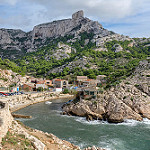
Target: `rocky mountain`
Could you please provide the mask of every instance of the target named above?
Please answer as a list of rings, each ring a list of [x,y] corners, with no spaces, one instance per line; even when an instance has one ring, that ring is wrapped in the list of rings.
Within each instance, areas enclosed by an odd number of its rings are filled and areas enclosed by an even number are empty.
[[[106,75],[113,82],[119,78],[129,76],[132,71],[138,64],[140,60],[144,59],[149,56],[150,52],[150,38],[131,38],[127,36],[121,35],[108,30],[104,29],[102,25],[96,21],[93,21],[86,17],[84,17],[84,11],[78,11],[72,15],[72,19],[66,19],[38,25],[34,27],[32,31],[26,33],[20,30],[4,29],[0,29],[0,54],[3,60],[7,58],[12,60],[19,66],[21,67],[22,72],[31,74],[36,77],[44,77],[52,79],[52,78],[61,77],[72,74],[75,75],[85,75],[91,78],[95,78],[97,75],[102,74]],[[9,64],[7,68],[9,70]]]
[[[85,32],[91,33],[90,32],[94,33],[94,37],[91,40],[93,43],[96,42],[96,45],[99,46],[103,47],[105,42],[106,41],[115,40],[130,40],[130,38],[125,36],[122,36],[111,31],[109,31],[103,28],[101,24],[100,25],[97,21],[93,21],[85,17],[83,11],[79,11],[73,14],[71,19],[67,19],[56,21],[55,21],[48,23],[41,24],[34,27],[33,30],[27,33],[21,30],[5,29],[0,29],[0,55],[3,59],[4,58],[16,59],[22,56],[28,52],[32,52],[37,50],[40,47],[45,46],[53,39],[59,37],[63,37],[66,35],[74,35],[73,39],[68,40],[68,42],[74,42],[80,38],[79,34]],[[89,41],[89,39],[86,39],[85,41],[86,45]]]
[[[119,84],[104,91],[101,88],[102,93],[98,95],[98,99],[85,100],[81,100],[77,103],[73,101],[72,103],[65,105],[64,105],[63,109],[66,113],[70,115],[71,114],[84,117],[87,117],[88,120],[98,119],[103,120],[101,119],[107,120],[114,123],[122,122],[126,119],[132,119],[141,121],[144,117],[150,119],[150,58],[146,59],[148,60],[141,61],[139,65],[131,76],[124,80]]]

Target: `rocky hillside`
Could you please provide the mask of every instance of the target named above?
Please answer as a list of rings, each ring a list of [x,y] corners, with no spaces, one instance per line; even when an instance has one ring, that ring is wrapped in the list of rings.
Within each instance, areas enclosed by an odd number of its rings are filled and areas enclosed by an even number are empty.
[[[117,80],[120,80],[121,78],[125,78],[131,74],[140,61],[144,59],[150,55],[150,39],[141,38],[129,38],[128,36],[120,35],[111,31],[104,29],[102,25],[96,21],[93,21],[86,17],[84,17],[83,11],[78,11],[72,15],[71,19],[60,20],[38,25],[34,27],[32,31],[26,33],[20,30],[4,29],[0,29],[0,54],[2,59],[9,58],[21,67],[21,71],[25,74],[29,73],[36,77],[45,77],[50,79],[58,77],[61,78],[67,75],[85,75],[91,78],[96,78],[96,76],[101,74],[108,76],[108,82],[111,84]]]
[[[95,36],[92,40],[92,42],[96,42],[96,45],[99,46],[103,45],[104,41],[108,41],[112,39],[121,40],[126,40],[130,39],[130,38],[116,34],[103,28],[102,25],[95,21],[93,21],[85,17],[83,11],[80,11],[73,14],[71,19],[66,19],[57,21],[53,21],[53,22],[41,24],[34,27],[33,30],[27,33],[21,30],[5,29],[0,29],[0,54],[2,58],[8,58],[15,59],[19,57],[20,55],[24,55],[26,52],[30,52],[35,51],[40,47],[45,46],[53,39],[61,36],[63,37],[66,35],[74,35],[74,38],[70,41],[75,41],[80,38],[78,34],[86,31],[87,32],[93,32]],[[87,38],[86,43],[90,42]]]
[[[0,87],[6,88],[11,87],[19,86],[24,84],[24,83],[28,84],[26,83],[31,83],[31,80],[41,80],[36,78],[35,78],[31,76],[26,76],[28,75],[23,76],[19,74],[14,72],[11,70],[6,70],[0,69]]]
[[[97,119],[103,120],[108,120],[108,122],[113,122],[115,123],[122,122],[126,119],[132,119],[141,121],[144,117],[150,119],[150,58],[146,59],[148,60],[141,61],[139,65],[131,76],[114,87],[112,87],[108,90],[104,90],[100,89],[101,93],[95,101],[95,99],[87,100],[82,100],[78,102],[73,102],[69,105],[65,105],[63,109],[67,114],[69,114],[87,117],[88,120]]]

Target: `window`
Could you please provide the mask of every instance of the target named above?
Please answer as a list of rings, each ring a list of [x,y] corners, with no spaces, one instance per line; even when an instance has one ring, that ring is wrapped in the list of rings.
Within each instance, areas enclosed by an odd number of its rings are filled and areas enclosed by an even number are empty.
[[[89,95],[89,91],[85,91],[85,95]]]
[[[66,85],[66,81],[65,82],[64,80],[63,85]]]
[[[90,95],[94,95],[94,91],[90,91]]]

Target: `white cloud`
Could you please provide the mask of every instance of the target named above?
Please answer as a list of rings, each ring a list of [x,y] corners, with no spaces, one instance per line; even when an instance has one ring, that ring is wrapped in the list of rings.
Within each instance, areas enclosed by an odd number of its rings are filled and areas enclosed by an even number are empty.
[[[15,5],[19,0],[0,0],[0,5],[7,4],[11,5]]]
[[[27,31],[32,30],[33,26],[42,23],[48,22],[59,19],[70,18],[73,13],[79,10],[84,10],[85,16],[93,20],[97,20],[101,23],[108,24],[109,29],[113,29],[117,32],[126,33],[130,35],[137,35],[138,31],[140,31],[140,35],[145,34],[145,30],[149,30],[148,24],[150,23],[149,19],[150,9],[150,0],[0,0],[0,6],[5,5],[5,8],[1,7],[1,12],[8,7],[7,12],[0,14],[0,27],[6,27],[13,27],[20,28]],[[15,23],[16,17],[18,19]],[[144,26],[144,29],[140,26]],[[124,26],[126,23],[127,27]]]

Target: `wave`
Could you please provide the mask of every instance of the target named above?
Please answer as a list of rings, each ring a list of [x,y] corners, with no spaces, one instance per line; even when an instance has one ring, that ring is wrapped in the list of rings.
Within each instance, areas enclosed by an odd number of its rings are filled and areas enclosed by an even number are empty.
[[[100,141],[98,145],[100,146],[98,147],[102,147],[107,150],[112,150],[123,149],[121,150],[125,149],[125,145],[124,141],[121,140],[117,138],[113,138],[115,139],[103,139],[103,141]]]
[[[150,120],[146,118],[144,118],[142,122],[145,124],[150,125]]]
[[[150,125],[150,120],[146,118],[143,119],[143,121],[139,121],[131,119],[127,119],[123,121],[125,122],[119,123],[109,123],[106,121],[95,120],[93,121],[87,121],[85,117],[70,116],[64,115],[65,117],[74,118],[75,121],[85,124],[90,125],[99,125],[103,124],[108,125],[113,125],[117,126],[118,125],[133,126],[137,126],[139,124],[143,124]]]
[[[143,121],[139,121],[130,119],[123,120],[125,121],[122,123],[115,124],[118,125],[123,125],[132,126],[136,126],[140,124],[143,124],[150,125],[150,120],[146,118],[143,118]]]
[[[102,122],[103,121],[97,120],[91,121],[87,121],[85,117],[75,117],[75,121],[85,124],[94,125],[101,124]]]

